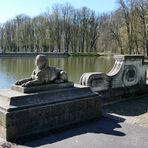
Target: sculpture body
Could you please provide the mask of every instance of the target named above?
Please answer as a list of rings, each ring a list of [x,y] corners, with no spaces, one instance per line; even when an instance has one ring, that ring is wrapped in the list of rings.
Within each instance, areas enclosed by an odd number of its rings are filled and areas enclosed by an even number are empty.
[[[48,66],[48,61],[46,56],[44,55],[38,55],[36,58],[35,62],[36,68],[34,69],[30,78],[26,78],[18,81],[14,84],[19,85],[20,85],[24,87],[27,87],[37,85],[53,83],[60,83],[67,82],[68,80],[68,78],[66,72],[61,69],[54,67],[52,67]]]

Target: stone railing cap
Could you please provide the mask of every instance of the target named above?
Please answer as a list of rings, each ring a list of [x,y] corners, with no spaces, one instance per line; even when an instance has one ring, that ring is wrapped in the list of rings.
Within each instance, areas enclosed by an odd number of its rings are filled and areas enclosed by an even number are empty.
[[[140,55],[114,55],[114,59],[126,60],[127,59],[144,59],[144,56]]]

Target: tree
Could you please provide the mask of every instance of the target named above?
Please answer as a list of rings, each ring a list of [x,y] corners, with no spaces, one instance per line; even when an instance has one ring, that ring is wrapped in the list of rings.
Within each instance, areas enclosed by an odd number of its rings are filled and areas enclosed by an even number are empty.
[[[79,9],[75,9],[71,4],[67,3],[63,4],[57,4],[53,6],[51,11],[47,11],[44,13],[32,18],[24,14],[21,14],[3,24],[0,25],[0,47],[6,51],[13,52],[15,51],[20,52],[39,52],[37,51],[46,52],[77,52],[113,52],[123,54],[127,53],[132,54],[139,54],[148,55],[148,32],[147,28],[148,18],[148,4],[147,0],[119,0],[119,8],[111,13],[96,14],[94,11],[86,7],[83,7]]]
[[[142,37],[143,45],[143,54],[147,56],[148,56],[148,34],[147,25],[148,15],[147,17],[148,13],[147,15],[148,11],[148,2],[145,0],[137,0],[136,7],[138,15],[140,19],[140,25],[142,29],[141,31],[142,35],[143,39]]]
[[[121,29],[123,26],[121,14],[121,12],[122,11],[118,10],[113,14],[111,15],[110,26],[109,24],[110,28],[110,32],[113,39],[114,40],[115,40],[117,44],[117,48],[121,49],[120,50],[120,54],[124,54],[123,43],[122,42]]]
[[[121,6],[121,8],[123,12],[123,16],[125,20],[126,27],[128,38],[128,42],[129,54],[132,54],[133,46],[133,37],[132,39],[133,35],[132,37],[133,33],[133,25],[132,27],[133,23],[132,25],[133,21],[132,23],[132,17],[130,13],[130,11],[132,8],[133,4],[133,0],[131,0],[126,4],[124,0],[119,0],[119,2]]]
[[[72,34],[71,33],[71,21],[72,21],[71,17],[73,14],[74,10],[72,6],[68,3],[66,3],[62,6],[61,11],[62,18],[63,24],[63,35],[62,33],[64,40],[64,52],[68,52],[70,47],[70,42]]]

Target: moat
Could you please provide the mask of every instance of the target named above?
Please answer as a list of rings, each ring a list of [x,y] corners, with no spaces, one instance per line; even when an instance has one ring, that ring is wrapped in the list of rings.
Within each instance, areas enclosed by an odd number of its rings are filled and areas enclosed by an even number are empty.
[[[57,58],[49,58],[49,65],[51,66],[60,67],[66,71],[69,76],[69,79],[75,82],[76,83],[78,83],[81,75],[86,72],[92,72],[99,71],[106,72],[110,71],[114,63],[114,61],[113,57],[87,57],[83,57],[79,56],[81,57],[77,57]],[[1,78],[0,89],[7,88],[9,88],[13,82],[14,83],[17,80],[26,77],[30,76],[31,73],[33,68],[34,68],[34,57],[16,57],[14,58],[1,58],[0,61],[0,76]]]

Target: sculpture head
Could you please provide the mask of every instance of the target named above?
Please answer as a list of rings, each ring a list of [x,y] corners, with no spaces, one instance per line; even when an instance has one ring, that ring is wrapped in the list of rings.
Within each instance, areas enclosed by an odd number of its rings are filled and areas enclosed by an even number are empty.
[[[40,69],[42,69],[48,66],[48,60],[46,56],[44,55],[38,55],[36,56],[35,65]]]

